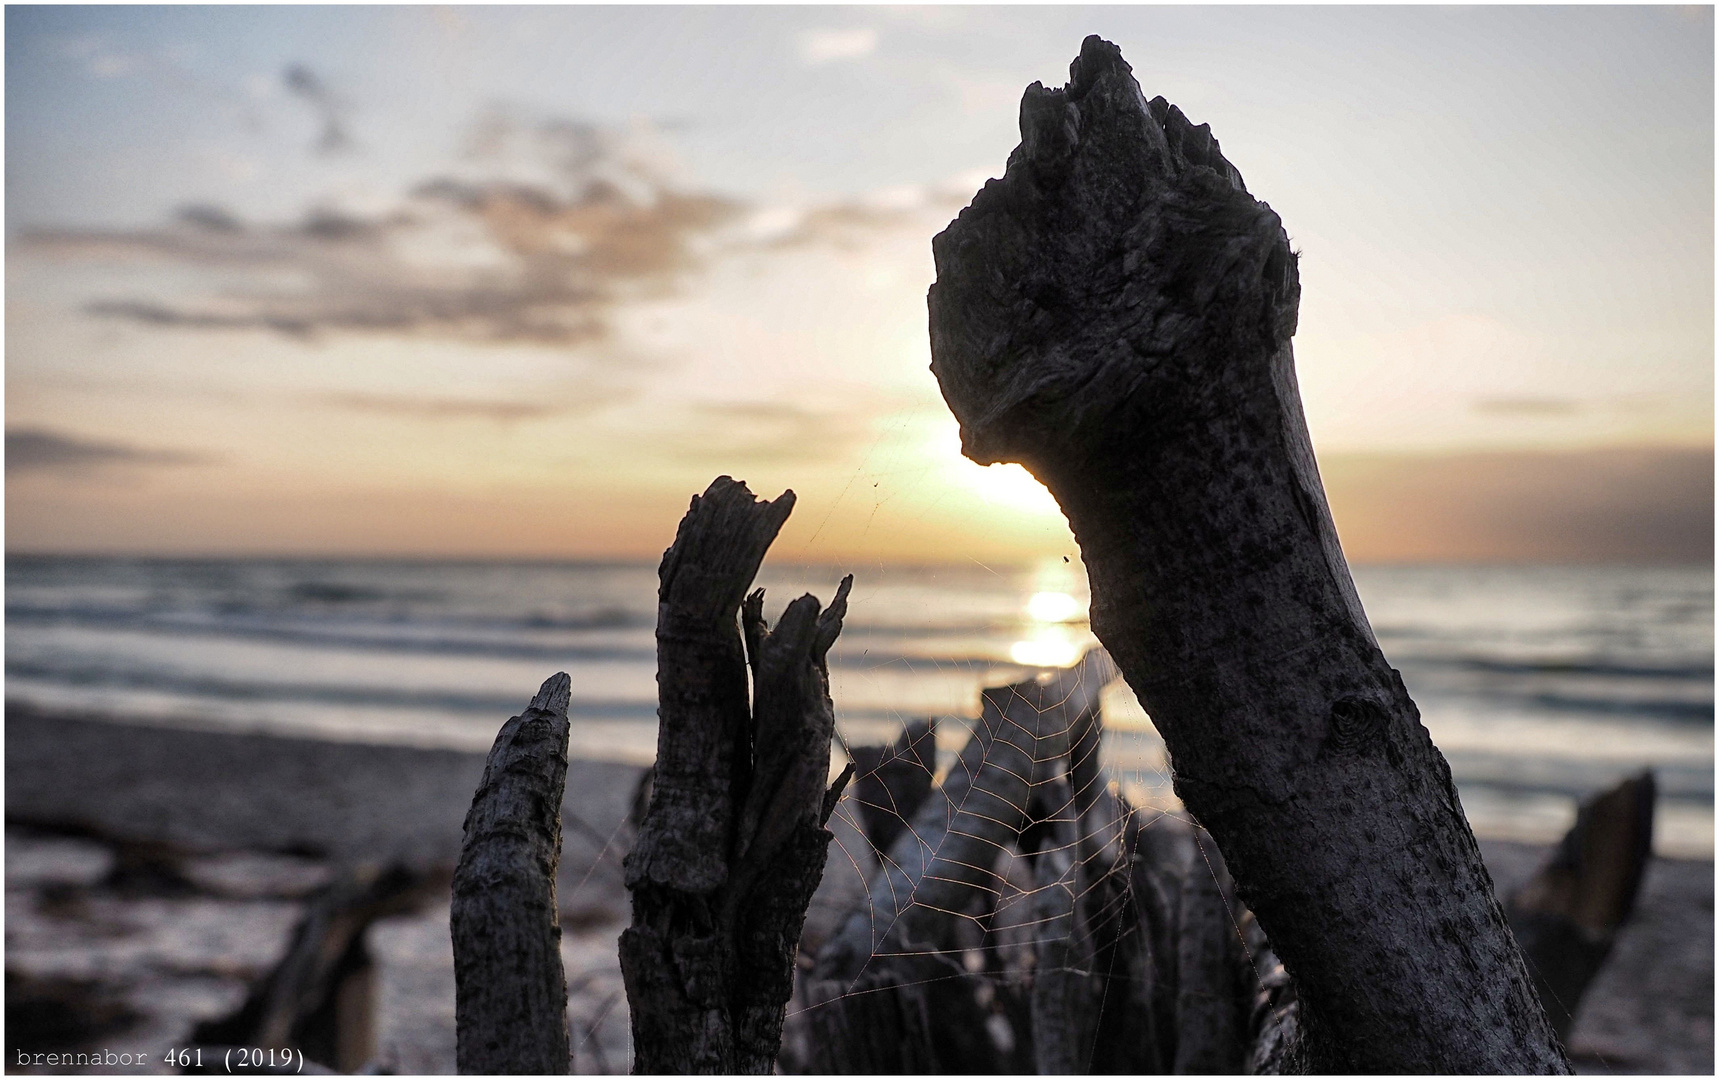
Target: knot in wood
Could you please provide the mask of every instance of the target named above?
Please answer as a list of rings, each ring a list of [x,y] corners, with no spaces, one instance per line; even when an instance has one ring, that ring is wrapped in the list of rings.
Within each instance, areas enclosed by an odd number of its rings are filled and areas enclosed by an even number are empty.
[[[1333,703],[1330,710],[1326,747],[1330,750],[1339,753],[1359,753],[1365,751],[1383,732],[1387,719],[1386,710],[1375,701],[1358,697],[1342,697]]]

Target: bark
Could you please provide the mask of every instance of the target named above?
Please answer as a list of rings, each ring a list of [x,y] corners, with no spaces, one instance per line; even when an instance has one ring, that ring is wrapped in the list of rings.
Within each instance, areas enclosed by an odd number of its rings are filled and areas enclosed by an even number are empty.
[[[560,810],[567,767],[569,678],[564,672],[548,679],[523,714],[510,719],[499,732],[465,822],[464,840],[452,887],[451,925],[456,979],[457,1069],[462,1074],[566,1074],[570,1069],[566,982],[560,952],[560,931],[555,883],[561,844]]]
[[[1294,982],[1283,967],[1251,912],[1244,908],[1238,918],[1247,948],[1253,991],[1248,1026],[1248,1071],[1257,1075],[1274,1075],[1307,1071],[1299,1058],[1299,1009]]]
[[[1101,760],[1102,715],[1096,707],[1074,715],[1070,729],[1067,772],[1078,829],[1080,925],[1091,951],[1092,1019],[1092,1052],[1083,1060],[1081,1071],[1101,1074],[1165,1072],[1173,1061],[1172,1032],[1157,1023],[1165,973],[1154,954],[1154,940],[1147,908],[1155,898],[1135,888],[1135,852],[1129,844],[1138,834],[1129,828],[1134,810],[1112,787]],[[1107,655],[1095,649],[1097,668],[1093,677],[1106,684],[1117,674]]]
[[[824,827],[851,769],[826,790],[834,719],[824,658],[839,632],[852,577],[845,579],[827,611],[809,594],[791,602],[774,630],[762,619],[763,590],[745,595],[768,548],[794,504],[791,491],[773,502],[757,502],[743,484],[721,476],[690,508],[661,564],[658,625],[659,743],[650,801],[625,868],[634,919],[620,940],[620,960],[631,1012],[636,1073],[765,1073],[774,1068],[805,910],[822,875],[830,834]]]
[[[1040,1075],[1084,1074],[1092,1055],[1095,1024],[1092,1017],[1099,1000],[1087,941],[1076,932],[1077,867],[1066,852],[1049,851],[1039,858],[1037,888],[1032,897],[1035,928],[1039,937],[1029,1002],[1036,1068]]]
[[[1535,877],[1510,897],[1506,912],[1528,961],[1538,993],[1560,1039],[1567,1041],[1581,998],[1608,955],[1618,932],[1630,916],[1652,848],[1652,830],[1656,787],[1651,772],[1646,772],[1582,803],[1574,825]]]
[[[1196,857],[1188,866],[1183,880],[1178,940],[1177,1033],[1174,1072],[1181,1074],[1239,1074],[1246,1068],[1248,1053],[1246,1034],[1251,1002],[1243,976],[1248,973],[1240,930],[1231,907],[1229,874],[1209,837],[1196,835]]]
[[[823,984],[827,995],[807,1012],[812,1031],[809,1072],[821,1074],[898,1075],[930,1074],[938,1071],[925,998],[916,986],[899,984],[887,970],[868,972],[849,985]]]
[[[991,180],[933,246],[938,275],[929,297],[933,370],[975,462],[1022,462],[1055,494],[1080,544],[1092,587],[1092,626],[1157,724],[1171,753],[1177,793],[1220,848],[1240,891],[1298,984],[1302,1066],[1330,1072],[1568,1072],[1569,1066],[1537,999],[1448,774],[1397,674],[1382,656],[1354,591],[1322,493],[1296,387],[1291,346],[1300,292],[1295,259],[1278,216],[1251,197],[1205,125],[1196,127],[1160,98],[1147,103],[1114,45],[1089,37],[1063,91],[1030,86],[1021,105],[1022,139],[1001,180]]]

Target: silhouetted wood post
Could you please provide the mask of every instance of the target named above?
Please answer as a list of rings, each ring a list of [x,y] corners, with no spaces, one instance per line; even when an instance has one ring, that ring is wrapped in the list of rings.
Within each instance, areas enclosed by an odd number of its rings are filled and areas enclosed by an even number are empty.
[[[630,1008],[636,1073],[771,1073],[779,1050],[786,1003],[791,995],[797,946],[809,901],[821,878],[831,834],[825,825],[852,769],[828,785],[833,716],[825,658],[840,630],[852,577],[844,579],[827,611],[809,594],[790,603],[774,630],[764,624],[762,590],[746,595],[766,551],[795,503],[792,491],[772,502],[757,501],[743,484],[722,476],[693,502],[661,564],[658,625],[659,743],[652,797],[625,869],[634,918],[620,940],[620,960]]]
[[[938,277],[929,294],[932,368],[975,462],[1022,462],[1054,493],[1079,540],[1092,587],[1091,623],[1166,739],[1181,800],[1217,842],[1239,891],[1298,985],[1300,1040],[1287,1066],[1327,1072],[1569,1072],[1569,1064],[1540,1005],[1441,757],[1400,680],[1381,654],[1355,592],[1325,502],[1299,400],[1291,348],[1300,291],[1295,257],[1278,216],[1251,196],[1209,132],[1160,98],[1148,103],[1115,45],[1088,37],[1062,91],[1029,86],[1020,108],[1022,138],[1001,180],[991,180],[933,245]]]
[[[1647,864],[1651,857],[1656,785],[1651,770],[1632,777],[1580,804],[1577,820],[1537,874],[1508,899],[1505,912],[1530,964],[1538,994],[1560,1039],[1567,1040],[1582,996],[1609,954],[1617,935],[1633,910]]]
[[[498,734],[465,822],[461,854],[452,885],[451,929],[456,977],[457,1069],[462,1074],[567,1074],[570,1068],[566,981],[560,953],[560,931],[555,881],[561,846],[560,813],[567,769],[569,677],[563,672],[547,680],[524,713],[509,720]]]

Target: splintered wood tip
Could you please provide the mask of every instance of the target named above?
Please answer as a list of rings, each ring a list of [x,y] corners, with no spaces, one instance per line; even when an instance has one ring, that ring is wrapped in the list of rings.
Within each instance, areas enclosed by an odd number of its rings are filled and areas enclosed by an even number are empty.
[[[570,676],[564,672],[559,672],[546,679],[528,707],[533,710],[550,712],[559,715],[565,714],[570,704]]]

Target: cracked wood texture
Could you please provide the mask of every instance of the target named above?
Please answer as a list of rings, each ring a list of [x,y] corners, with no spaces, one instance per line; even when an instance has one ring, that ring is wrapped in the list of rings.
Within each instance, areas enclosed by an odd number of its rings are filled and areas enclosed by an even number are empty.
[[[571,1063],[566,1013],[567,991],[560,951],[560,931],[555,881],[561,846],[560,813],[567,769],[569,677],[561,672],[545,682],[524,713],[509,720],[497,736],[465,822],[461,853],[452,885],[451,930],[456,976],[456,1064],[460,1074],[567,1074]]]
[[[1291,346],[1300,295],[1296,260],[1278,216],[1250,195],[1205,125],[1195,126],[1160,97],[1148,103],[1116,47],[1093,36],[1085,42],[1064,90],[1028,87],[1019,110],[1022,138],[1001,180],[991,180],[933,245],[938,277],[929,294],[932,368],[975,462],[1022,462],[1056,495],[1080,544],[1092,587],[1092,626],[1159,727],[1170,751],[1178,795],[1215,840],[1239,889],[1299,989],[1299,1038],[1284,1067],[1333,1072],[1569,1072],[1569,1064],[1543,1013],[1448,774],[1399,677],[1382,656],[1354,590],[1323,496],[1296,386]]]
[[[791,602],[773,629],[762,618],[763,591],[746,592],[795,500],[791,491],[772,502],[756,500],[744,484],[723,476],[694,500],[660,566],[658,627],[659,743],[652,797],[624,871],[634,915],[620,942],[620,961],[631,1013],[636,1073],[770,1074],[775,1066],[805,912],[823,872],[831,833],[824,827],[852,769],[827,786],[834,721],[825,657],[840,630],[852,577],[844,579],[828,610],[809,594]]]

